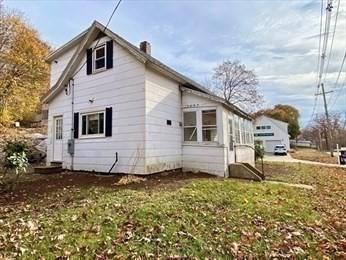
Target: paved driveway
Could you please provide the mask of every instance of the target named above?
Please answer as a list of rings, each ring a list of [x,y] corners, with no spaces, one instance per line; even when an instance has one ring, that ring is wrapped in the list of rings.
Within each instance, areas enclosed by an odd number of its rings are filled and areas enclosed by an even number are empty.
[[[264,157],[264,161],[281,162],[294,162],[301,161],[293,158],[292,158],[290,154],[284,155],[276,155],[268,153],[266,153]]]
[[[302,160],[292,158],[290,154],[286,155],[286,156],[270,154],[265,154],[264,158],[263,159],[264,161],[277,162],[299,163],[311,164],[324,166],[333,167],[337,167],[346,168],[346,166],[344,165],[332,164],[316,162],[312,161]]]

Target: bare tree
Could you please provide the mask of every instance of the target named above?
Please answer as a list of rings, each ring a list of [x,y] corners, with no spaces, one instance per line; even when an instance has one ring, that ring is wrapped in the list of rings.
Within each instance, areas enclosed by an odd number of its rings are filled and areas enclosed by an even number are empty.
[[[328,146],[327,139],[328,131],[328,122],[324,115],[317,115],[314,119],[310,126],[302,131],[301,138],[307,140],[314,142],[321,150],[326,150]],[[346,147],[346,133],[345,124],[346,120],[342,120],[340,114],[336,113],[330,115],[330,125],[332,132],[334,144],[339,144],[340,147]]]
[[[259,108],[263,103],[263,96],[259,92],[257,86],[258,86],[258,82],[256,74],[252,70],[248,70],[244,64],[240,64],[238,60],[234,61],[226,60],[221,64],[214,68],[214,72],[211,84],[214,92],[220,96],[222,96],[225,100],[246,110],[252,112]]]

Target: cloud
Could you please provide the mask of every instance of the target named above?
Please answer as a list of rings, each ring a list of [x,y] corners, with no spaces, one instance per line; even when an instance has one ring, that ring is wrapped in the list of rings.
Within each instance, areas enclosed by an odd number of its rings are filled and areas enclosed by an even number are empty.
[[[123,1],[111,23],[110,28],[136,45],[143,40],[151,42],[153,56],[182,73],[202,83],[211,75],[214,67],[226,59],[239,60],[250,69],[254,69],[259,78],[259,88],[264,94],[268,106],[281,103],[294,105],[301,111],[302,121],[308,120],[312,111],[316,86],[320,31],[320,1],[311,0],[309,1]],[[95,19],[105,23],[113,7],[113,2],[72,1],[64,3],[64,12],[59,2],[49,1],[22,2],[6,1],[6,4],[23,10],[43,37],[57,46],[69,40],[76,34],[87,27]],[[346,1],[341,0],[341,4],[332,52],[329,58],[329,48],[327,54],[330,62],[326,79],[326,89],[331,88],[336,79],[345,50],[346,38]],[[336,12],[333,8],[331,29],[333,29]],[[346,107],[341,98],[336,108]],[[333,34],[329,33],[329,45]],[[75,13],[77,9],[83,11]]]

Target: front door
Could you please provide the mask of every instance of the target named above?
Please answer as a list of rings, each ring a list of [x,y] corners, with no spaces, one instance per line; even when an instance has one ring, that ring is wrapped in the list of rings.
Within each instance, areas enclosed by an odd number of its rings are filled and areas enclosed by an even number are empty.
[[[54,117],[54,124],[53,143],[53,161],[60,162],[62,162],[63,146],[63,117],[61,116],[57,117]]]

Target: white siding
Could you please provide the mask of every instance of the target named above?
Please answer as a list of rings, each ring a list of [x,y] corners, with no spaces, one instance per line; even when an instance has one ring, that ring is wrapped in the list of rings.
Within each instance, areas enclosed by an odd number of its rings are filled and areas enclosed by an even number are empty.
[[[75,46],[62,55],[51,62],[50,67],[51,71],[50,72],[50,87],[53,87],[59,78],[65,68],[75,52],[77,48],[77,46]]]
[[[81,138],[75,140],[74,170],[81,170],[107,172],[115,160],[115,153],[118,152],[119,156],[119,162],[112,172],[118,172],[144,174],[145,172],[144,158],[145,154],[145,130],[145,96],[144,92],[145,86],[145,67],[131,55],[121,47],[114,43],[113,68],[108,70],[91,75],[86,75],[86,66],[74,77],[75,91],[75,101],[74,112],[82,113],[103,110],[107,107],[113,107],[112,137],[94,138],[89,138],[85,139]],[[71,157],[67,152],[67,140],[71,138],[70,131],[72,127],[71,122],[72,113],[71,108],[71,95],[67,96],[62,91],[49,105],[49,130],[48,161],[52,161],[52,120],[54,115],[63,115],[64,119],[64,149],[63,166],[67,168],[71,168]],[[110,39],[105,37],[100,40],[99,44]],[[84,57],[79,67],[85,63]],[[88,102],[92,99],[94,102]]]
[[[181,95],[178,83],[174,82],[159,74],[147,69],[146,74],[145,100],[146,116],[145,144],[146,150],[146,173],[151,173],[178,168],[182,168],[182,132],[180,124],[181,120]],[[171,120],[172,125],[167,125],[167,120]]]
[[[187,93],[183,92],[183,111],[191,111],[196,110],[211,109],[215,108],[217,111],[217,124],[218,138],[219,142],[217,144],[197,143],[194,144],[186,143],[183,144],[183,170],[186,171],[201,172],[205,172],[220,176],[227,176],[227,152],[226,148],[223,143],[224,142],[223,115],[223,107],[219,104],[208,99],[202,97]]]
[[[214,145],[216,146],[198,144],[194,145],[189,144],[189,145],[185,144],[183,147],[183,171],[204,172],[212,174],[223,177],[227,176],[227,167],[226,148],[221,145]]]
[[[264,146],[265,152],[273,153],[274,151],[274,143],[277,144],[284,144],[289,151],[290,147],[288,131],[288,125],[287,123],[276,120],[270,118],[265,116],[260,116],[262,117],[257,118],[254,125],[254,133],[261,134],[274,134],[271,136],[257,136],[256,135],[255,140],[262,141]],[[272,128],[270,129],[256,129],[256,126],[269,126]],[[267,144],[268,141],[268,146]]]

